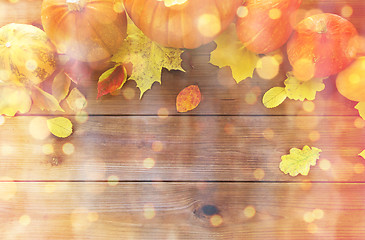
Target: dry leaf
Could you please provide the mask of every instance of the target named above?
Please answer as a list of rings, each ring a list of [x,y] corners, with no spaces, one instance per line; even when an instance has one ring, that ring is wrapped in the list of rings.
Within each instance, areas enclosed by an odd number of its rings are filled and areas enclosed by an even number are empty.
[[[69,93],[69,89],[71,84],[71,79],[62,71],[63,72],[58,73],[54,79],[53,78],[52,87],[52,95],[56,98],[58,102],[62,101],[67,95]]]
[[[365,159],[365,150],[362,151],[362,152],[358,154],[360,156]]]
[[[55,97],[48,93],[44,91],[40,88],[36,86],[33,86],[32,89],[32,93],[31,97],[33,101],[33,104],[40,108],[41,110],[54,111],[59,111],[64,112],[64,111],[59,104],[59,103]]]
[[[66,101],[71,110],[78,112],[84,109],[87,105],[87,101],[85,97],[77,88],[73,88],[70,93],[68,97],[67,96]]]
[[[56,136],[60,138],[65,138],[71,135],[73,130],[72,129],[72,122],[68,119],[64,117],[55,117],[57,118],[49,119],[47,121],[47,125],[51,133]]]
[[[176,108],[178,112],[185,112],[190,111],[196,108],[199,104],[201,100],[201,93],[199,87],[196,85],[192,85],[183,89],[178,95],[176,99]]]
[[[281,87],[274,87],[270,89],[264,94],[262,101],[265,107],[268,108],[273,108],[279,106],[287,97],[286,93],[285,88]]]
[[[324,90],[325,86],[323,82],[324,78],[314,78],[307,81],[301,81],[297,79],[290,73],[288,73],[288,77],[284,82],[285,86],[286,94],[289,99],[304,101],[305,99],[310,100],[314,100],[317,92]]]
[[[365,102],[359,102],[355,107],[355,109],[357,109],[361,118],[365,120]]]
[[[127,79],[127,74],[126,70],[124,66],[120,64],[117,64],[116,66],[110,69],[105,72],[99,77],[98,86],[98,93],[97,98],[101,97],[102,96],[113,92],[119,89],[123,86]]]

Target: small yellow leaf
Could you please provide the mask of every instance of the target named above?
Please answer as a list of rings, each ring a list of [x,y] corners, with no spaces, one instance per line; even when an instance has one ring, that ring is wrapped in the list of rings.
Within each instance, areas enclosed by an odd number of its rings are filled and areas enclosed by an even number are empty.
[[[365,120],[365,102],[359,102],[355,107],[355,109],[357,109],[361,118]]]
[[[49,119],[47,121],[47,125],[51,133],[56,136],[61,138],[65,138],[71,135],[73,130],[72,129],[72,122],[68,119],[64,117],[55,117],[57,118]]]
[[[281,87],[274,87],[270,89],[264,94],[262,101],[265,107],[268,108],[273,108],[279,106],[287,97],[286,93],[285,88]]]
[[[325,86],[323,82],[324,78],[314,78],[307,81],[301,81],[296,78],[291,74],[293,73],[289,73],[288,78],[284,81],[286,93],[288,98],[290,99],[304,101],[305,99],[310,100],[314,100],[317,92],[324,90]]]
[[[68,105],[73,111],[78,112],[84,109],[87,105],[87,101],[85,97],[77,88],[73,88],[70,93],[68,97],[67,96],[66,101]]]
[[[282,160],[280,164],[280,170],[286,174],[288,174],[291,176],[297,176],[298,174],[307,175],[308,175],[310,168],[310,166],[315,166],[316,164],[317,159],[319,159],[319,155],[322,150],[314,147],[310,148],[309,146],[304,146],[302,150],[295,148],[290,149],[290,154],[288,155],[283,155],[281,158]]]
[[[235,26],[233,23],[226,31],[217,37],[215,41],[217,45],[217,48],[211,52],[210,63],[221,68],[227,66],[231,68],[233,78],[238,83],[245,79],[253,76],[253,73],[256,67],[257,62],[259,59],[258,55],[246,49],[237,36]]]
[[[365,160],[365,150],[364,150],[359,154],[358,155],[364,158]]]

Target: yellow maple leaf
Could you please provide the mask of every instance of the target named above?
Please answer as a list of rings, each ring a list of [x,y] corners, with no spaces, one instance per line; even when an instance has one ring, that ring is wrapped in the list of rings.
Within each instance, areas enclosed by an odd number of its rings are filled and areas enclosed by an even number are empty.
[[[47,121],[47,125],[51,133],[56,136],[61,138],[65,138],[71,135],[73,130],[72,129],[72,122],[68,119],[64,117],[55,117],[57,118],[48,119]]]
[[[183,52],[181,49],[169,48],[164,47],[152,41],[141,32],[134,24],[130,23],[128,26],[128,35],[119,51],[112,57],[111,61],[118,63],[132,63],[133,67],[132,73],[128,80],[135,80],[140,91],[140,99],[145,92],[151,88],[153,83],[157,82],[161,84],[161,74],[162,68],[166,68],[168,70],[179,70],[184,71],[181,65],[182,60],[180,56]]]
[[[362,152],[358,154],[360,156],[365,159],[365,150],[362,151]]]
[[[21,86],[11,85],[0,85],[0,115],[13,116],[18,112],[23,113],[25,113],[29,111],[31,107],[32,102],[31,99],[31,95],[30,91],[26,88]]]
[[[365,120],[365,102],[359,102],[356,106],[355,104],[355,109],[357,109],[361,118]]]
[[[262,101],[265,107],[268,108],[272,108],[276,107],[282,103],[287,97],[286,92],[284,87],[274,87],[270,89],[264,94]]]
[[[322,91],[325,87],[324,83],[323,82],[323,78],[314,78],[307,81],[301,81],[296,78],[290,73],[288,73],[288,78],[284,81],[286,93],[288,98],[290,99],[304,101],[305,99],[310,100],[314,100],[316,95],[316,92]]]
[[[229,66],[232,72],[232,75],[236,82],[238,83],[245,79],[253,76],[253,73],[256,67],[257,62],[259,59],[258,55],[246,49],[237,36],[235,26],[234,24],[231,24],[228,29],[216,38],[215,41],[218,47],[213,51],[211,52],[210,63],[221,68],[224,67]]]
[[[319,155],[322,150],[314,147],[310,148],[308,145],[304,146],[302,150],[295,148],[290,149],[290,154],[288,155],[284,155],[281,157],[280,170],[286,174],[288,174],[291,176],[297,176],[298,174],[307,175],[308,175],[310,168],[310,166],[315,166],[316,164],[317,159],[319,159]]]

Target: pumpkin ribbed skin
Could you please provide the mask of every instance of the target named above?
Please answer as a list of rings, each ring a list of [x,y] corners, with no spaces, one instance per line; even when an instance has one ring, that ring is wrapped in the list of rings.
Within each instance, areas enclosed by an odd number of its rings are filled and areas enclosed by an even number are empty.
[[[46,33],[40,29],[31,25],[11,23],[0,28],[0,79],[2,82],[21,85],[35,85],[41,83],[55,71],[56,65],[56,56],[55,49],[47,37]]]
[[[126,15],[120,1],[114,0],[80,0],[76,1],[62,0],[44,0],[42,5],[41,20],[46,33],[57,48],[58,52],[66,54],[75,59],[88,62],[100,61],[109,57],[116,52],[121,45],[126,35],[127,24]]]
[[[123,0],[125,8],[128,14],[133,21],[142,32],[151,39],[162,45],[167,47],[184,48],[196,48],[211,41],[220,33],[225,30],[234,19],[236,15],[237,9],[243,2],[243,0],[188,0],[182,4],[167,7],[163,1],[153,0]]]

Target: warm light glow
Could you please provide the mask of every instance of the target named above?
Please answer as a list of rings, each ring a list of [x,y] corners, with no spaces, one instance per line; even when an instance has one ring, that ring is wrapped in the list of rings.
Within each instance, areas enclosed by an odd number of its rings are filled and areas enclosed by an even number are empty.
[[[1,69],[0,72],[0,82],[5,82],[9,80],[11,73],[11,72],[7,70]]]
[[[255,169],[253,173],[256,180],[261,180],[263,179],[265,175],[265,171],[263,169],[259,168]]]
[[[74,209],[71,214],[71,223],[74,231],[82,231],[89,227],[90,226],[90,222],[88,218],[89,210],[85,208],[76,208],[78,209]]]
[[[52,182],[48,182],[50,183],[46,183],[44,187],[44,192],[48,193],[52,193],[56,191],[56,184]]]
[[[347,18],[351,17],[353,13],[353,9],[350,5],[346,5],[341,8],[341,13],[342,17]]]
[[[315,108],[315,104],[311,101],[304,101],[302,105],[304,111],[309,112],[313,112]]]
[[[312,183],[309,181],[303,181],[300,186],[302,189],[303,190],[310,190],[312,186]]]
[[[218,34],[221,30],[221,25],[220,20],[217,16],[210,14],[202,14],[198,19],[198,29],[201,34],[206,37],[212,37]]]
[[[274,78],[278,75],[279,71],[279,67],[280,65],[276,58],[272,56],[264,56],[258,60],[256,67],[256,71],[257,73],[261,78],[269,80]]]
[[[325,159],[321,159],[319,162],[319,165],[320,169],[324,170],[325,171],[329,170],[330,168],[331,170],[331,162],[329,160]]]
[[[116,13],[120,13],[124,11],[124,9],[123,5],[121,1],[116,1],[115,3],[114,1],[113,9]]]
[[[116,186],[119,182],[119,177],[114,175],[112,175],[108,177],[108,184],[111,186]]]
[[[44,144],[42,147],[42,151],[45,155],[49,155],[53,153],[54,153],[54,149],[52,144]]]
[[[83,123],[87,122],[87,121],[89,117],[88,113],[85,111],[81,111],[77,113],[75,117],[75,119],[77,122],[82,124]]]
[[[248,92],[245,96],[245,102],[250,105],[253,105],[257,103],[257,95],[254,93],[250,91],[251,92]]]
[[[29,215],[22,215],[19,219],[19,223],[24,226],[26,226],[30,224],[31,223],[31,219]]]
[[[26,61],[25,65],[27,70],[30,71],[35,71],[37,69],[38,65],[36,61],[32,59],[31,59],[27,61]]]
[[[356,118],[354,121],[354,125],[355,127],[360,129],[365,127],[365,121],[360,117]]]
[[[163,143],[160,141],[154,141],[152,144],[152,150],[155,152],[161,152],[163,149]]]
[[[293,63],[293,73],[295,77],[299,80],[303,81],[307,81],[313,78],[314,76],[315,70],[315,66],[311,59],[303,58],[302,58]]]
[[[0,126],[4,124],[5,122],[5,117],[2,115],[0,115]]]
[[[154,167],[155,165],[155,160],[151,158],[146,158],[145,160],[144,158],[143,165],[146,169],[150,169]]]
[[[308,223],[310,223],[314,221],[315,220],[314,216],[312,212],[306,212],[303,217],[303,220]]]
[[[125,87],[124,89],[123,87],[122,95],[123,95],[125,99],[130,100],[134,98],[136,94],[136,92],[134,88],[129,87]]]
[[[244,6],[240,6],[237,10],[237,15],[238,17],[243,18],[247,16],[248,14],[248,8]]]
[[[65,143],[62,147],[63,152],[67,155],[70,155],[74,153],[75,149],[74,145],[71,143]]]
[[[220,215],[216,214],[210,217],[210,222],[212,226],[216,227],[220,226],[223,222],[223,218]]]
[[[311,141],[314,142],[318,141],[320,138],[320,133],[317,131],[311,131],[308,136]]]
[[[312,233],[313,234],[318,232],[318,226],[316,224],[312,223],[310,223],[309,225],[308,223],[308,228],[307,228],[309,233]]]
[[[272,140],[274,137],[274,131],[270,128],[266,128],[263,132],[263,134],[264,138],[268,140]]]
[[[247,206],[244,210],[244,214],[247,218],[251,218],[255,216],[256,212],[256,209],[252,206]]]
[[[157,0],[159,1],[163,1],[166,7],[170,7],[175,5],[179,5],[183,4],[189,0]]]
[[[360,76],[358,74],[354,73],[350,74],[349,78],[349,82],[354,85],[358,84],[361,80]]]
[[[361,163],[356,163],[355,165],[354,163],[353,169],[356,174],[360,174],[364,173],[365,168],[363,164]]]
[[[323,218],[324,216],[324,211],[321,209],[314,209],[312,213],[313,217],[318,220]]]
[[[162,119],[166,119],[168,117],[169,113],[168,109],[166,108],[160,108],[158,111],[158,117]]]
[[[14,197],[17,191],[17,185],[14,181],[13,183],[13,179],[9,177],[2,177],[0,180],[4,182],[1,183],[0,194],[0,199],[4,201],[8,201]]]
[[[5,156],[12,155],[15,151],[15,147],[10,145],[4,144],[2,146],[1,144],[0,150],[0,154]]]
[[[87,216],[88,221],[91,222],[96,222],[99,218],[99,214],[96,212],[89,212]]]
[[[44,117],[36,117],[32,119],[29,125],[29,132],[33,138],[37,139],[38,140],[43,140],[47,138],[50,134],[50,132],[47,125],[47,119]]]
[[[273,8],[269,10],[269,17],[274,20],[277,19],[279,19],[281,16],[281,10],[276,8]]]
[[[145,204],[144,207],[144,217],[147,219],[153,219],[155,216],[156,215],[154,205],[152,204]]]

